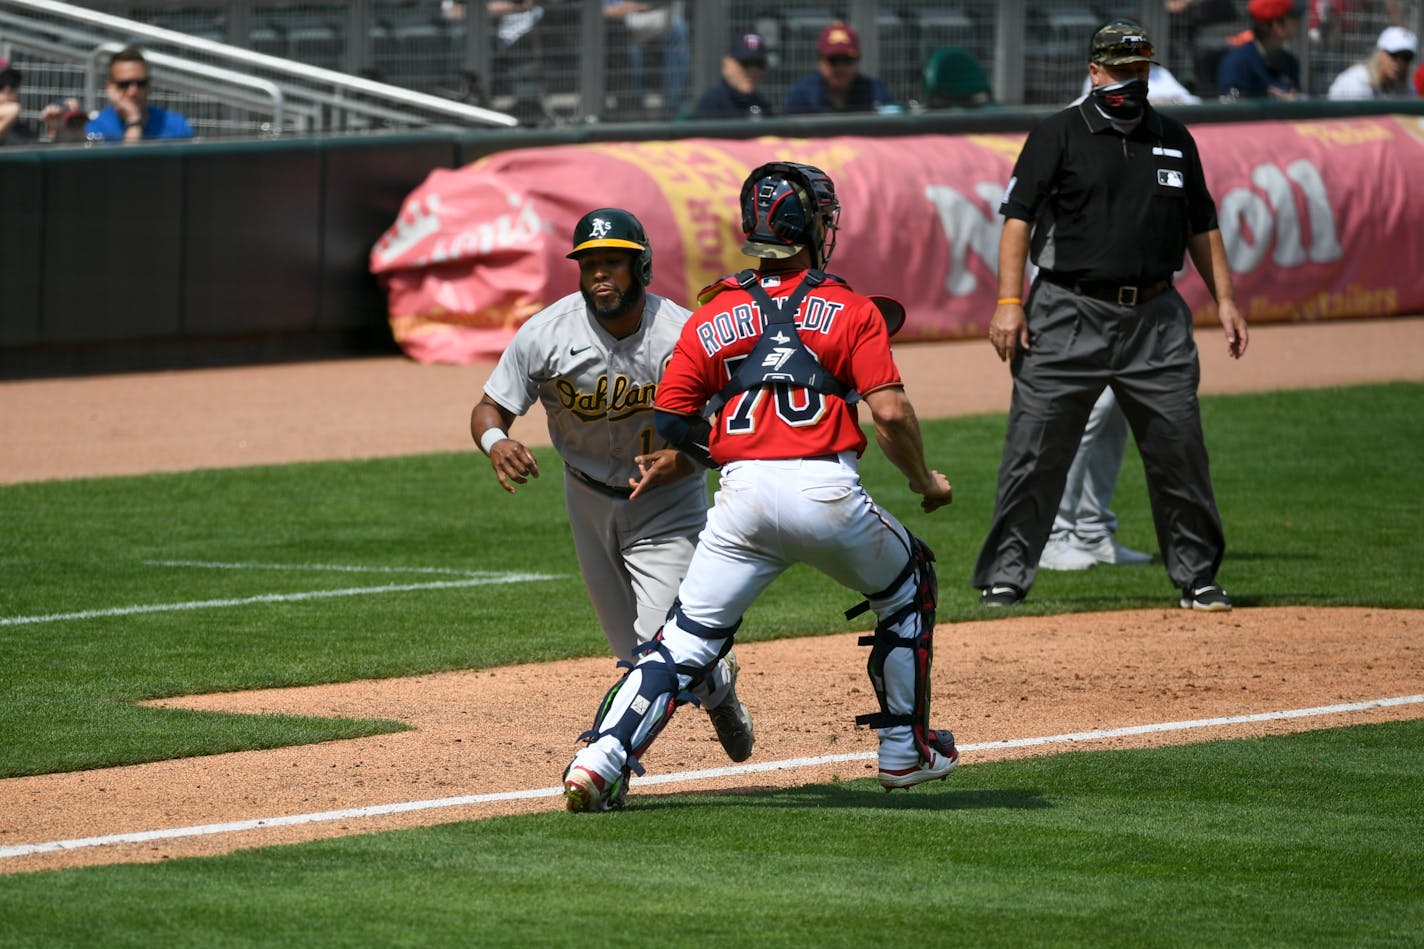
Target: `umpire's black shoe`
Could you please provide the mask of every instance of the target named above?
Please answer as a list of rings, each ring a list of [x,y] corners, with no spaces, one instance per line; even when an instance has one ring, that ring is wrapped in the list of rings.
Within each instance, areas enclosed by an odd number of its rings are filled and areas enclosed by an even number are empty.
[[[1233,609],[1232,602],[1224,589],[1214,583],[1205,583],[1183,588],[1180,607],[1201,611],[1229,611]]]
[[[1018,605],[1025,599],[1025,592],[1011,584],[994,584],[983,589],[979,605],[986,607],[1002,607]]]

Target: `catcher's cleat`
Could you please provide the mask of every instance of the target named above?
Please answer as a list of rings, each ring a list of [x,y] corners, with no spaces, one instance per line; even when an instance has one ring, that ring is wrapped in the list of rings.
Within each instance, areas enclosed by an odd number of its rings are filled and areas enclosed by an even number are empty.
[[[732,762],[746,761],[752,753],[754,741],[753,725],[749,712],[737,696],[735,689],[739,666],[734,656],[729,654],[714,667],[715,675],[724,679],[727,691],[721,703],[715,707],[706,708],[721,745]]]
[[[959,753],[949,732],[930,732],[932,748],[929,761],[921,761],[913,767],[898,770],[881,768],[879,772],[879,781],[887,792],[897,789],[908,789],[922,783],[934,780],[944,780],[956,768],[959,761]]]
[[[610,788],[605,780],[593,771],[573,765],[564,776],[563,791],[567,810],[574,813],[599,812],[622,809],[626,803],[627,773],[621,774]]]
[[[731,761],[740,762],[747,760],[751,756],[754,742],[753,724],[749,713],[733,691],[723,703],[715,708],[708,710],[708,714],[721,744]]]

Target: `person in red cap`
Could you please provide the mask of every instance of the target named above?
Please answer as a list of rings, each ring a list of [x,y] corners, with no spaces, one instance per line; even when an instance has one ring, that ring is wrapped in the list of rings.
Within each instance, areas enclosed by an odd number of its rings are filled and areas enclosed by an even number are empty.
[[[893,104],[895,100],[888,87],[881,80],[859,73],[860,51],[858,36],[848,24],[837,20],[824,28],[818,40],[819,69],[797,81],[787,91],[784,110],[786,114],[857,112],[877,111]]]
[[[1251,0],[1247,8],[1252,24],[1252,41],[1235,47],[1222,58],[1217,71],[1217,87],[1223,99],[1259,98],[1296,99],[1301,96],[1300,67],[1298,59],[1285,49],[1285,44],[1297,35],[1303,6],[1288,0]]]
[[[1424,63],[1422,63],[1416,70],[1413,77],[1413,86],[1417,95],[1424,98]]]

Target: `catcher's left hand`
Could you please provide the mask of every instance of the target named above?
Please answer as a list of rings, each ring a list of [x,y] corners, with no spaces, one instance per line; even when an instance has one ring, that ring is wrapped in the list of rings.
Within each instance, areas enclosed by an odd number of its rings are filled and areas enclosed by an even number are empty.
[[[695,467],[681,452],[671,448],[666,448],[644,455],[636,456],[634,460],[639,470],[639,477],[629,479],[629,484],[633,491],[629,498],[635,498],[645,491],[659,485],[678,480],[692,473]]]

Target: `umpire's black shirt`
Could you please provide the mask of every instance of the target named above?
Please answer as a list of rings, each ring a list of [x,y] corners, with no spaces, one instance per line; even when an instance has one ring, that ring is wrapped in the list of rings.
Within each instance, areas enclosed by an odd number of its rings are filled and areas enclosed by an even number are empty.
[[[1031,249],[1032,262],[1061,280],[1145,286],[1170,278],[1182,265],[1188,237],[1217,228],[1215,204],[1207,189],[1195,142],[1183,124],[1147,106],[1139,124],[1126,137],[1087,99],[1044,120],[1031,131],[1017,160],[999,213],[1032,223]]]

